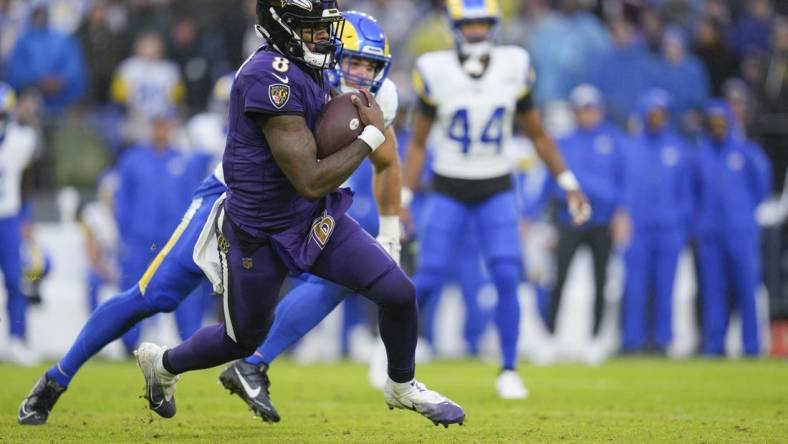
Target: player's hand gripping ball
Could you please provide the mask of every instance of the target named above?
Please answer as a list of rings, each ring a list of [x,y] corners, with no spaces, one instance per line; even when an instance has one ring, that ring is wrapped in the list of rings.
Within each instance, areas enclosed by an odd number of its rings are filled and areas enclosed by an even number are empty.
[[[323,159],[348,146],[357,139],[366,125],[374,125],[383,131],[383,122],[382,111],[372,95],[367,91],[341,94],[335,97],[324,107],[316,123],[315,137],[317,145],[317,159]],[[357,99],[353,99],[354,95]]]

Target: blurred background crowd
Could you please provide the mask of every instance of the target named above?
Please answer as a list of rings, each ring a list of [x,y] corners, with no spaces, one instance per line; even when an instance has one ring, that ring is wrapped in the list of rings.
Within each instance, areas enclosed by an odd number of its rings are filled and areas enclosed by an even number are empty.
[[[48,247],[34,240],[33,225],[78,217],[85,228],[85,246],[91,269],[87,287],[94,308],[101,284],[113,284],[125,288],[133,284],[145,268],[144,254],[128,253],[164,244],[189,202],[189,196],[223,150],[223,115],[232,74],[261,43],[254,32],[255,0],[0,0],[0,79],[13,87],[19,97],[15,118],[38,133],[37,151],[24,179],[26,237],[30,243]],[[788,306],[788,260],[784,194],[788,149],[788,2],[765,0],[502,0],[504,16],[497,39],[529,49],[537,75],[533,96],[554,135],[570,142],[575,128],[585,126],[579,108],[597,108],[600,117],[623,134],[637,134],[643,127],[643,95],[658,88],[668,93],[669,124],[688,148],[703,142],[706,106],[713,97],[723,98],[734,111],[730,125],[763,150],[764,199],[756,221],[760,224],[761,253],[748,256],[769,295],[769,312],[774,328],[771,344],[776,354],[786,353]],[[359,9],[377,17],[389,36],[394,57],[390,77],[398,84],[402,109],[397,126],[403,147],[407,139],[409,111],[416,101],[409,80],[414,58],[427,51],[453,47],[441,0],[340,0],[341,9]],[[594,265],[607,260],[611,252],[596,251],[592,235],[565,232],[558,219],[557,241],[539,253],[560,256],[553,281],[536,284],[547,331],[554,330],[561,291],[574,249],[586,243],[594,255]],[[631,227],[613,216],[598,223],[612,234],[615,252],[624,252],[633,235]],[[537,224],[553,225],[554,218],[532,210],[541,199],[524,200],[524,237]],[[186,336],[209,302],[202,301],[181,315],[179,327]],[[595,292],[605,292],[606,267],[597,266]],[[645,316],[621,325],[631,331],[650,321]],[[632,332],[633,343],[630,352],[645,351],[643,341]],[[669,344],[656,339],[652,349],[663,353]],[[538,171],[528,159],[519,161],[528,172]],[[652,97],[652,107],[660,104],[660,97]],[[753,210],[742,202],[741,213]],[[631,253],[626,262],[640,260]]]

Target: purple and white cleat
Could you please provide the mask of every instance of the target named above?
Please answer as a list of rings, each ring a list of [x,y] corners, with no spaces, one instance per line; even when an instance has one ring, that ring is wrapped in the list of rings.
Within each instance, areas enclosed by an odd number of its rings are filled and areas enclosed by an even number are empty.
[[[167,348],[150,343],[142,343],[134,353],[139,366],[143,373],[145,380],[145,398],[148,402],[149,409],[153,410],[160,416],[166,418],[170,418],[174,416],[176,412],[176,406],[174,394],[179,376],[170,374],[163,366],[162,357]]]
[[[406,409],[415,411],[433,422],[436,426],[440,424],[447,428],[451,424],[463,424],[465,420],[465,412],[460,406],[438,392],[427,389],[425,385],[415,380],[400,384],[388,379],[384,388],[384,395],[386,402],[390,409]]]

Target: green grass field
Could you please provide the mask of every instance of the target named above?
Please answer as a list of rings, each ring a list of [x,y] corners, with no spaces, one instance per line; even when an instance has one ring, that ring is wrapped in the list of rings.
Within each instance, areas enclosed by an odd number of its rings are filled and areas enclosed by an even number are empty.
[[[218,368],[184,375],[178,387],[178,416],[166,421],[147,411],[142,395],[142,378],[134,363],[89,363],[62,397],[45,427],[24,427],[16,425],[15,414],[17,407],[43,369],[23,369],[0,365],[0,380],[4,386],[0,394],[0,442],[161,443],[179,442],[366,443],[466,443],[623,442],[718,443],[723,442],[788,443],[788,363],[772,361],[684,361],[619,359],[597,368],[570,365],[547,368],[521,367],[531,394],[525,401],[500,401],[493,388],[496,369],[492,364],[469,361],[443,361],[419,367],[419,378],[463,405],[469,417],[465,426],[443,429],[412,412],[387,410],[382,396],[367,385],[364,366],[343,364],[302,367],[288,361],[278,362],[272,369],[272,396],[284,420],[272,426],[253,418],[240,399],[231,396],[216,383]]]

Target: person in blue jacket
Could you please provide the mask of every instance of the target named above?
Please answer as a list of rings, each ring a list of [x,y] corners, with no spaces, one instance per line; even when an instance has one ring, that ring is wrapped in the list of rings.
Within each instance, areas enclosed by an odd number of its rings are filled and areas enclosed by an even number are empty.
[[[185,173],[187,158],[172,146],[170,139],[174,115],[162,114],[155,117],[151,125],[152,131],[150,142],[131,147],[121,158],[117,167],[119,182],[115,197],[115,210],[120,238],[120,256],[119,260],[121,271],[120,288],[131,288],[142,276],[151,260],[165,245],[172,231],[177,225],[189,201],[184,192],[183,180],[187,180]],[[133,351],[139,339],[141,329],[137,326],[123,336],[123,342],[129,352]]]
[[[725,354],[725,339],[731,310],[735,308],[741,319],[744,354],[756,357],[760,352],[759,330],[756,308],[756,288],[760,279],[758,255],[759,228],[755,219],[755,208],[768,196],[770,180],[768,162],[758,147],[743,137],[736,129],[733,114],[728,104],[720,100],[713,100],[706,107],[708,133],[700,143],[695,178],[695,226],[698,242],[698,256],[700,275],[702,326],[702,352],[707,355],[720,356]]]
[[[6,81],[18,91],[34,88],[41,92],[46,109],[51,112],[58,112],[80,99],[86,91],[87,77],[84,58],[79,43],[74,37],[60,33],[49,25],[46,3],[39,2],[33,7],[29,25],[20,36],[10,54],[5,67]]]
[[[592,76],[594,85],[600,89],[606,100],[606,113],[609,120],[621,126],[625,126],[634,109],[634,99],[647,89],[661,85],[659,59],[650,53],[639,36],[636,25],[627,19],[623,18],[615,18],[610,23],[610,28],[614,44],[613,50],[605,57],[599,60]]]
[[[705,66],[687,49],[685,32],[677,27],[672,25],[667,27],[663,35],[662,44],[662,56],[659,60],[659,74],[660,84],[671,94],[672,102],[671,111],[673,122],[682,130],[692,132],[701,126],[701,110],[708,99],[710,90],[708,73]]]
[[[578,127],[566,137],[557,141],[569,168],[574,171],[594,210],[589,221],[582,227],[574,227],[564,205],[559,213],[559,239],[557,249],[557,269],[556,284],[550,298],[546,323],[549,332],[554,333],[563,290],[571,262],[577,249],[582,245],[590,246],[594,265],[595,296],[592,333],[595,338],[600,330],[604,305],[604,292],[607,276],[607,266],[612,248],[613,237],[612,233],[614,218],[622,209],[624,195],[625,149],[625,137],[616,126],[606,120],[601,94],[597,88],[588,84],[582,84],[574,89],[570,96]],[[544,196],[554,195],[562,200],[566,197],[551,178],[545,185]]]
[[[626,276],[621,317],[621,331],[622,351],[629,353],[644,352],[647,347],[653,351],[664,352],[672,341],[672,312],[674,283],[679,255],[687,240],[691,212],[693,159],[689,150],[670,124],[671,96],[665,90],[653,89],[643,94],[639,101],[639,115],[643,129],[632,141],[628,156],[627,169],[626,206],[632,222],[632,238],[625,256]]]

